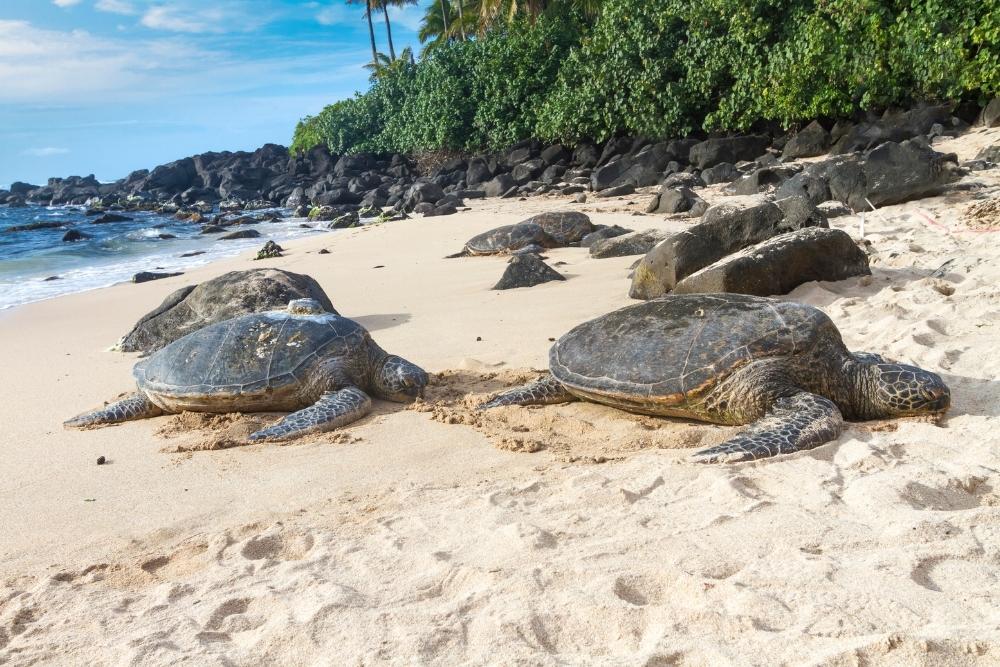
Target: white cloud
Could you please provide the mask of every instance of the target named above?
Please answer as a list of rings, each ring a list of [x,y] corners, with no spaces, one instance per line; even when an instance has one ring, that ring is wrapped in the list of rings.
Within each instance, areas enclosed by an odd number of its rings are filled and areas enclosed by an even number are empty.
[[[137,9],[131,3],[124,0],[98,0],[95,4],[95,8],[99,11],[125,15],[133,15],[138,13]]]
[[[49,157],[68,154],[70,149],[53,147],[39,147],[26,149],[21,152],[21,155],[32,157]]]
[[[389,6],[389,13],[390,19],[394,25],[398,24],[414,32],[418,32],[421,26],[423,18],[425,14],[425,8],[418,5],[408,5],[403,7]]]
[[[60,7],[70,7],[77,4],[82,0],[53,0],[53,4],[54,4]]]
[[[210,7],[199,6],[185,2],[175,2],[169,5],[158,5],[150,8],[142,15],[141,24],[149,28],[174,32],[197,34],[211,33],[218,34],[237,32],[252,32],[273,20],[276,15],[267,5],[257,0],[231,0],[227,2],[214,2]]]
[[[338,4],[321,9],[316,15],[316,19],[320,24],[328,26],[342,24],[351,21],[357,21],[363,13],[360,6],[349,6]]]

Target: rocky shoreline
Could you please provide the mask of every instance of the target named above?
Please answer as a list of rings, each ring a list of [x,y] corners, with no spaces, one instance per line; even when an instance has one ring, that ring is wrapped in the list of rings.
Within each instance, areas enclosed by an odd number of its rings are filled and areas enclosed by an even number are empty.
[[[414,212],[429,216],[453,214],[468,199],[486,197],[525,197],[550,193],[586,198],[628,195],[638,188],[662,184],[663,190],[650,205],[649,212],[701,214],[704,210],[692,188],[728,182],[736,195],[794,188],[803,192],[815,203],[835,198],[858,210],[868,190],[855,192],[858,156],[885,144],[913,140],[925,146],[965,130],[969,124],[953,114],[949,104],[886,114],[860,122],[811,123],[797,132],[685,138],[661,141],[632,137],[613,138],[602,144],[583,142],[572,149],[559,144],[545,146],[535,140],[524,141],[498,153],[448,159],[423,169],[411,155],[332,155],[322,146],[302,154],[291,154],[287,148],[270,143],[253,152],[211,152],[179,160],[148,170],[139,170],[116,182],[102,184],[93,176],[50,179],[44,187],[18,182],[0,193],[0,204],[85,205],[100,211],[154,210],[166,214],[187,214],[194,223],[218,208],[222,213],[285,207],[316,220],[333,221],[344,227],[360,224],[360,218],[389,217]],[[804,170],[790,161],[830,154],[823,166]],[[983,168],[1000,156],[990,153],[962,166],[970,169]],[[1000,114],[988,113],[995,101],[980,114],[979,122],[989,125],[1000,123]],[[930,174],[909,195],[925,194],[934,184]]]

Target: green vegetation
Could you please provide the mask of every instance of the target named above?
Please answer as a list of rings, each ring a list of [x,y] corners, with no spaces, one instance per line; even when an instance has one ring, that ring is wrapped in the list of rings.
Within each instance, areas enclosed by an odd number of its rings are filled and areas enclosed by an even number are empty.
[[[762,121],[791,126],[815,118],[839,118],[913,103],[967,100],[982,102],[1000,91],[1000,0],[607,0],[531,0],[440,0],[429,5],[421,38],[427,45],[421,59],[374,57],[372,85],[367,92],[331,105],[315,116],[303,119],[296,128],[293,149],[307,149],[323,143],[334,153],[498,149],[530,137],[572,143],[586,139],[599,141],[620,134],[671,137],[697,129],[742,130]]]

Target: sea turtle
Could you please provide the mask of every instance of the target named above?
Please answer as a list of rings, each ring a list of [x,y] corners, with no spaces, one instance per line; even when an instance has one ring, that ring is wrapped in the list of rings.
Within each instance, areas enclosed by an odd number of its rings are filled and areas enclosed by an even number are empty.
[[[502,393],[479,407],[544,404],[588,400],[643,414],[688,418],[720,424],[751,425],[747,430],[720,445],[697,452],[693,457],[700,462],[728,462],[755,459],[812,448],[840,436],[844,419],[860,420],[945,412],[950,404],[950,391],[938,375],[915,367],[891,362],[875,354],[848,352],[834,323],[816,307],[773,299],[735,294],[670,295],[620,309],[575,327],[554,344],[550,352],[550,375],[528,385]]]
[[[536,252],[545,248],[562,247],[577,243],[587,234],[595,229],[588,216],[580,212],[568,211],[542,213],[516,224],[499,227],[475,236],[466,243],[462,251],[448,258],[481,255],[488,255],[510,253],[528,249]]]
[[[554,247],[558,244],[539,224],[522,222],[517,224],[502,226],[477,235],[468,241],[461,252],[448,256],[449,258],[510,253],[530,247],[541,249]]]
[[[315,299],[295,299],[284,309],[251,314],[215,323],[181,337],[135,365],[133,372],[139,391],[99,409],[64,422],[69,428],[114,423],[185,411],[220,413],[233,412],[292,411],[276,424],[252,434],[249,439],[289,439],[312,432],[332,429],[358,420],[370,411],[372,397],[405,403],[422,394],[429,377],[423,370],[398,356],[385,353],[359,323],[326,311]]]
[[[559,246],[567,246],[579,243],[584,236],[596,230],[586,213],[575,211],[556,211],[542,213],[525,220],[522,224],[531,223],[540,225],[545,233],[549,235]]]

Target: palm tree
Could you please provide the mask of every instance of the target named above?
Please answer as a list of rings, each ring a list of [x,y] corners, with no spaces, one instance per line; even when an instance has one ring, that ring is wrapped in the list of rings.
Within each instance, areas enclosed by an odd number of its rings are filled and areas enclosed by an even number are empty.
[[[418,0],[375,0],[378,7],[382,10],[385,23],[391,60],[395,61],[396,57],[390,21],[387,9],[390,6],[402,8],[409,5],[413,5],[417,4]]]
[[[375,37],[371,14],[372,4],[373,0],[347,0],[347,4],[358,4],[365,3],[366,17],[369,30],[371,50],[372,52],[372,64],[377,65],[378,63],[378,52],[376,46]]]

